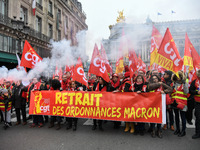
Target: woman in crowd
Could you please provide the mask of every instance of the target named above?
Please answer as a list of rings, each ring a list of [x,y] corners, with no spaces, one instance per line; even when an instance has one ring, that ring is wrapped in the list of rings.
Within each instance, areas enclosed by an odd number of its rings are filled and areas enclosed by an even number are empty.
[[[173,109],[174,107],[175,119],[176,125],[176,129],[174,133],[174,134],[180,136],[178,137],[182,137],[186,135],[186,118],[187,104],[187,94],[189,93],[188,84],[184,81],[186,81],[186,78],[183,72],[182,71],[178,71],[178,77],[176,74],[172,75],[173,89],[173,91],[171,95],[173,104],[172,105]],[[180,129],[180,120],[179,115],[180,113],[182,124],[182,132]]]
[[[159,76],[155,74],[156,75],[152,75],[150,79],[150,83],[148,85],[148,90],[146,91],[153,92],[161,92],[161,94],[165,94],[172,93],[173,89],[169,86],[166,84],[162,82],[161,81],[160,77]],[[155,126],[156,124],[154,123],[150,123],[150,127],[149,131],[151,132],[151,136],[154,138],[156,135]],[[161,124],[157,124],[157,130],[157,134],[159,138],[162,138]]]
[[[134,92],[137,92],[139,94],[143,92],[146,92],[146,87],[144,79],[142,75],[138,75],[135,79],[135,82],[131,85],[130,90]],[[144,128],[145,124],[146,123],[135,123],[135,130],[134,134],[137,135],[138,133],[143,136],[144,134],[145,126]]]
[[[121,84],[118,74],[116,74],[116,73],[112,75],[111,83],[110,86],[110,90],[113,91],[117,90],[120,86]],[[114,125],[114,129],[118,129],[120,127],[121,123],[120,121],[113,121]]]
[[[106,91],[110,91],[110,89],[107,82],[101,77],[99,77],[99,81],[96,87],[95,91],[105,92]],[[93,119],[93,125],[92,130],[96,130],[97,126],[97,122],[98,120],[98,125],[100,130],[103,131],[102,124],[102,122],[104,121],[100,120]]]

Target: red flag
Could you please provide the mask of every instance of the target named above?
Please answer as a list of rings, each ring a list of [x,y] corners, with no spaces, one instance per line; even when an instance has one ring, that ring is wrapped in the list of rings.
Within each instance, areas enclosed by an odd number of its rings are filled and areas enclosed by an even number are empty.
[[[85,75],[82,63],[81,58],[79,57],[76,65],[74,69],[74,72],[72,78],[74,81],[77,81],[88,87],[88,81]]]
[[[178,50],[177,49],[174,41],[170,32],[168,28],[167,28],[166,32],[159,49],[156,58],[155,63],[156,63],[164,68],[173,72],[177,74],[178,76],[178,71],[182,69],[183,61],[179,54]]]
[[[188,37],[189,49],[190,52],[191,50],[191,54],[193,61],[193,67],[195,68],[195,72],[196,71],[200,69],[200,58],[198,53],[191,42],[190,41]]]
[[[158,50],[162,40],[162,36],[158,30],[156,29],[154,25],[153,26],[151,39],[151,43],[150,58],[150,67],[151,65],[151,68],[154,63],[156,56]]]
[[[104,61],[107,71],[111,76],[112,74],[112,68],[110,64],[109,63],[105,50],[102,44],[101,45],[101,55]]]
[[[146,70],[146,65],[142,60],[140,56],[140,55],[139,53],[138,60],[138,68],[137,66],[138,70],[142,70],[140,69],[145,70]]]
[[[192,81],[197,78],[196,73],[196,71],[200,69],[200,57],[198,53],[195,49],[193,45],[189,39],[188,35],[186,33],[185,40],[185,49],[186,53],[185,51],[186,54],[184,54],[184,64],[186,60],[186,64],[188,64],[188,66],[191,66],[192,64],[193,68],[194,69],[189,69],[189,83],[190,85]],[[185,60],[185,55],[187,56]],[[192,61],[191,63],[191,59],[192,57]]]
[[[190,67],[188,71],[187,72],[190,70],[193,70],[193,62],[192,58],[191,51],[192,44],[189,39],[187,34],[186,32],[185,38],[185,42],[184,57],[184,66],[189,66]]]
[[[157,68],[158,72],[162,73],[163,75],[164,73],[166,70],[166,69],[160,66],[157,66]]]
[[[34,68],[35,65],[43,59],[35,52],[35,51],[27,41],[26,39],[24,46],[23,52],[22,55],[21,62],[20,66],[23,66],[29,68]]]
[[[88,72],[96,75],[101,77],[107,82],[109,82],[110,81],[105,65],[103,60],[99,52],[97,45],[95,43],[95,45],[91,61],[90,67]]]
[[[73,76],[74,66],[74,65],[69,66],[67,65],[66,64],[64,73],[69,72],[70,72],[71,76]]]
[[[137,72],[137,63],[138,63],[136,54],[135,53],[134,48],[133,50],[129,50],[129,65],[130,75],[131,79],[132,77],[135,73],[136,70]]]
[[[59,76],[59,81],[62,81],[62,77],[63,73],[62,74],[62,70],[61,66],[59,70],[57,66],[56,67],[55,72],[55,76],[53,78],[56,76]]]

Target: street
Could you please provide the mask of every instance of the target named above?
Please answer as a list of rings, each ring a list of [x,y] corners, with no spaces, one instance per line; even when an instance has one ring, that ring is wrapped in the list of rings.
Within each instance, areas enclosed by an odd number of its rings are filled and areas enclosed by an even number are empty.
[[[145,132],[145,136],[135,135],[128,133],[123,132],[124,128],[122,125],[120,129],[113,129],[113,122],[107,122],[103,124],[104,131],[97,130],[93,131],[91,125],[92,121],[85,119],[79,119],[77,131],[70,130],[66,130],[66,125],[62,124],[62,128],[59,130],[55,130],[56,126],[53,128],[49,129],[47,124],[41,128],[36,127],[34,128],[29,128],[30,122],[25,126],[21,125],[15,126],[14,122],[12,127],[6,130],[3,129],[3,123],[0,124],[0,150],[65,150],[80,150],[78,149],[87,150],[119,150],[124,149],[128,150],[130,149],[141,150],[145,149],[146,150],[171,150],[175,149],[188,150],[199,150],[200,146],[200,139],[193,140],[191,137],[194,133],[194,127],[188,127],[186,131],[186,136],[181,138],[172,134],[174,132],[169,130],[163,131],[163,139],[156,138],[152,138],[149,133]],[[145,129],[148,129],[147,125]]]

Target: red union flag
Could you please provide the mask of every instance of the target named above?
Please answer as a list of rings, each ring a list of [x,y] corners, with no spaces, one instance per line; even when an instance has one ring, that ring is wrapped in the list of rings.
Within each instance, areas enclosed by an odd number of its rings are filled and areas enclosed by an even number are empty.
[[[142,60],[139,54],[138,59],[138,64],[137,69],[139,70],[144,69],[142,70],[146,70],[146,65]]]
[[[134,48],[133,50],[129,50],[129,65],[130,75],[131,79],[134,74],[136,70],[137,72],[137,64],[138,60],[137,62],[137,57],[135,53]]]
[[[192,44],[189,39],[187,34],[186,32],[185,38],[185,42],[184,57],[184,64],[185,66],[189,66],[191,68],[188,70],[192,70],[193,68],[193,62],[191,54],[191,48],[193,47]]]
[[[154,63],[156,56],[158,50],[161,42],[162,40],[162,36],[159,31],[154,27],[156,26],[153,26],[151,39],[151,43],[150,58],[150,65],[151,67]]]
[[[88,87],[88,81],[85,75],[81,59],[79,56],[78,61],[74,69],[74,72],[72,78],[74,81],[77,81]]]
[[[157,54],[155,62],[156,63],[162,67],[173,72],[177,74],[178,71],[181,70],[182,70],[183,61],[179,54],[178,50],[177,49],[174,41],[170,32],[168,28],[167,29],[163,39]]]
[[[94,74],[101,77],[107,82],[109,82],[110,81],[106,68],[105,64],[99,52],[97,45],[95,43],[95,45],[92,57],[90,66],[88,74],[89,73]]]
[[[102,44],[101,45],[101,55],[103,59],[107,70],[110,75],[112,75],[112,68],[109,62],[104,48]]]
[[[22,55],[20,67],[21,66],[29,68],[34,68],[35,65],[43,59],[35,52],[35,51],[27,41],[25,41],[24,47]]]
[[[190,57],[188,58],[187,56],[186,62],[187,60],[189,65],[190,63],[190,67],[192,64],[193,66],[189,68],[189,73],[188,75],[189,79],[189,83],[190,83],[195,79],[197,78],[196,73],[196,71],[200,69],[200,58],[198,53],[195,49],[193,45],[186,34],[185,45],[185,49],[189,50],[186,52],[191,53],[186,55],[191,56],[192,60],[192,63]],[[184,62],[185,60],[185,55],[184,57]],[[191,69],[192,68],[194,69]]]

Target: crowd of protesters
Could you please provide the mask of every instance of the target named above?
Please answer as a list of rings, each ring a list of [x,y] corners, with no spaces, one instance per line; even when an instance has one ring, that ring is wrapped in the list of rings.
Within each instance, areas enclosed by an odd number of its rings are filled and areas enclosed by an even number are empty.
[[[161,124],[149,123],[149,127],[147,128],[148,123],[134,122],[125,122],[125,127],[124,132],[129,132],[135,135],[139,134],[139,135],[143,136],[147,130],[154,139],[157,136],[162,139],[163,135],[163,130],[172,130],[174,135],[181,137],[186,136],[186,121],[190,124],[192,124],[193,113],[193,109],[195,109],[195,133],[192,137],[193,139],[200,138],[200,74],[200,69],[197,73],[197,78],[189,86],[187,76],[181,71],[178,72],[178,76],[170,71],[165,71],[163,74],[158,72],[157,70],[147,71],[141,69],[130,79],[130,73],[126,65],[124,74],[113,74],[109,83],[105,81],[102,77],[91,76],[88,81],[89,86],[88,88],[84,85],[72,80],[70,72],[68,72],[62,75],[62,80],[60,81],[58,75],[49,81],[44,78],[38,79],[34,77],[28,86],[24,86],[21,81],[11,83],[10,81],[4,81],[0,88],[0,104],[1,122],[4,122],[4,128],[6,129],[12,126],[11,119],[11,114],[13,110],[16,112],[17,121],[14,125],[26,125],[28,119],[32,119],[34,121],[30,126],[31,128],[36,127],[40,128],[49,123],[49,128],[53,128],[55,126],[58,131],[61,127],[61,122],[66,121],[66,130],[70,129],[77,130],[77,126],[78,118],[55,116],[29,115],[26,119],[26,106],[29,105],[31,91],[38,90],[52,90],[75,91],[86,91],[129,92],[135,92],[138,94],[145,92],[161,92],[162,94],[166,94],[166,110],[167,120],[166,124],[162,126]],[[93,123],[92,130],[96,130],[97,128],[102,131],[104,130],[103,125],[104,120],[99,120],[93,119]],[[121,121],[113,121],[113,125],[116,130],[121,127]],[[21,115],[23,121],[21,123]]]

